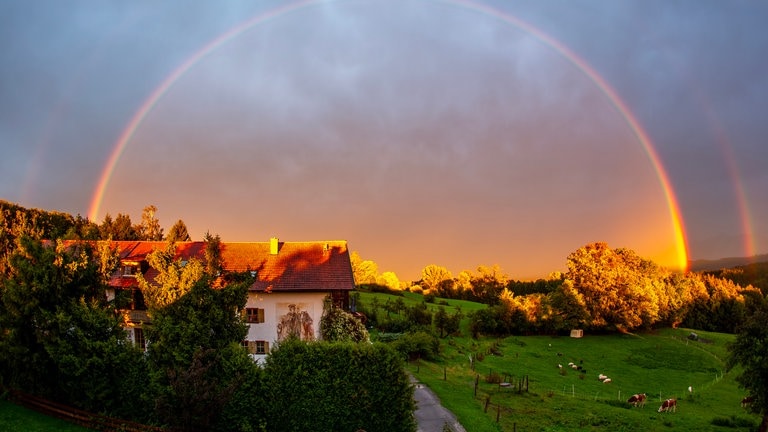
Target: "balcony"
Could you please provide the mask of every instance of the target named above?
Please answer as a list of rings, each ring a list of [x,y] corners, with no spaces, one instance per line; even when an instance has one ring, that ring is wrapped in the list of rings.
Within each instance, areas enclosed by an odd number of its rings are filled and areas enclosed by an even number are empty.
[[[129,324],[137,324],[139,323],[148,324],[152,322],[147,310],[120,310],[119,312],[123,315],[124,321]]]

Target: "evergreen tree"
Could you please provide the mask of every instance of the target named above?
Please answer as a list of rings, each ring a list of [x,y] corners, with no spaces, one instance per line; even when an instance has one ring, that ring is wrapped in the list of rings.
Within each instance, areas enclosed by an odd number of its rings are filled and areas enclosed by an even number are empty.
[[[238,389],[242,377],[256,373],[237,358],[247,358],[247,354],[240,344],[247,334],[247,326],[238,313],[245,307],[247,291],[253,279],[245,279],[216,290],[211,286],[212,278],[203,277],[195,282],[188,291],[174,301],[152,309],[153,323],[147,330],[147,336],[152,342],[148,348],[152,373],[153,393],[157,402],[157,414],[161,421],[184,430],[195,429],[208,430],[215,424],[224,409]],[[233,362],[242,366],[233,370],[229,367]]]
[[[106,300],[105,291],[106,277],[114,268],[115,258],[97,255],[113,253],[107,249],[96,250],[86,243],[66,248],[61,241],[51,246],[25,236],[20,239],[19,246],[10,259],[12,270],[10,276],[3,281],[0,297],[0,327],[4,329],[0,334],[0,371],[5,385],[61,402],[92,411],[126,414],[137,401],[133,395],[141,388],[145,387],[142,356],[127,343],[120,319]]]
[[[170,242],[190,241],[191,239],[186,226],[184,222],[180,218],[171,228],[168,233],[166,240]]]

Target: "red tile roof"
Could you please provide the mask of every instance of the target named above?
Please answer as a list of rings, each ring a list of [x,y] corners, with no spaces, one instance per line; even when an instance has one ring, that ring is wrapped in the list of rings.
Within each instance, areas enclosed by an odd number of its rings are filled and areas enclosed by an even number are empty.
[[[250,291],[315,291],[348,290],[354,289],[354,284],[349,253],[346,241],[322,241],[318,242],[279,242],[278,254],[270,254],[270,242],[228,243],[221,243],[221,255],[224,269],[231,271],[256,271],[256,282],[251,286]],[[140,262],[145,260],[148,254],[157,249],[163,249],[168,245],[164,242],[130,241],[113,241],[113,245],[117,246],[121,262]],[[176,259],[187,260],[194,257],[203,260],[206,242],[176,242]],[[116,287],[125,287],[136,286],[135,278],[115,275],[109,284]],[[150,268],[145,275],[148,280],[157,274],[155,270]]]

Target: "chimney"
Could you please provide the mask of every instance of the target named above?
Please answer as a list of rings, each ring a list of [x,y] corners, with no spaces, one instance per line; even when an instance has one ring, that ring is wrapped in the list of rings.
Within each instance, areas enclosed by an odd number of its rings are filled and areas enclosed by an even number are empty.
[[[270,240],[270,254],[273,255],[277,255],[279,250],[279,241],[277,237],[271,237]]]

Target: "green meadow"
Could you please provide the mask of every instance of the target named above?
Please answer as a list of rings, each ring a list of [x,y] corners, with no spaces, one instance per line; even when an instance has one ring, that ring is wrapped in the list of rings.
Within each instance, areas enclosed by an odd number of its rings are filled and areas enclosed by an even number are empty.
[[[461,336],[441,339],[441,353],[435,361],[421,360],[407,364],[408,370],[437,394],[443,404],[457,416],[468,432],[508,431],[748,431],[756,428],[760,418],[747,412],[739,405],[744,393],[733,380],[737,370],[726,372],[723,364],[727,353],[726,345],[734,336],[686,329],[665,329],[635,334],[585,335],[581,338],[542,336],[513,336],[501,339],[489,338],[474,339],[468,336],[466,315],[486,306],[475,302],[437,299],[427,307],[433,312],[442,306],[451,314],[458,308],[464,313]],[[0,398],[0,430],[47,431],[51,430],[78,431],[85,429],[24,409]],[[380,306],[399,297],[387,294],[362,292],[359,301],[369,307],[374,298]],[[625,401],[634,393],[646,393],[648,398],[645,408],[631,408]],[[657,413],[660,401],[667,398],[679,399],[676,413]],[[404,293],[403,300],[409,306],[424,300],[420,294]],[[600,373],[612,379],[607,385],[597,379]],[[568,362],[580,365],[585,372],[568,368]],[[693,331],[699,335],[698,342],[686,338]],[[499,382],[511,384],[502,387]]]
[[[441,339],[441,351],[438,360],[410,362],[407,367],[421,382],[429,386],[468,431],[692,431],[747,431],[756,428],[760,418],[747,412],[739,405],[744,393],[733,380],[737,370],[725,372],[726,345],[734,336],[686,329],[665,329],[635,334],[585,335],[581,338],[542,336],[513,336],[501,339],[490,338],[474,339],[468,337],[466,317],[462,325],[462,336]],[[464,314],[485,306],[477,303],[439,299],[428,307],[434,310],[441,302],[449,313],[459,306]],[[361,293],[360,301],[367,305],[375,298],[380,305],[396,296],[377,293]],[[661,400],[675,397],[678,401],[677,413],[657,413]],[[644,408],[632,408],[625,401],[635,393],[646,393],[648,400]],[[405,293],[406,304],[421,301],[420,294]],[[607,375],[612,381],[606,384],[597,379],[599,374]],[[687,339],[692,330],[698,334],[699,341]],[[584,372],[571,369],[568,362],[581,366]],[[499,382],[510,383],[503,387]]]

